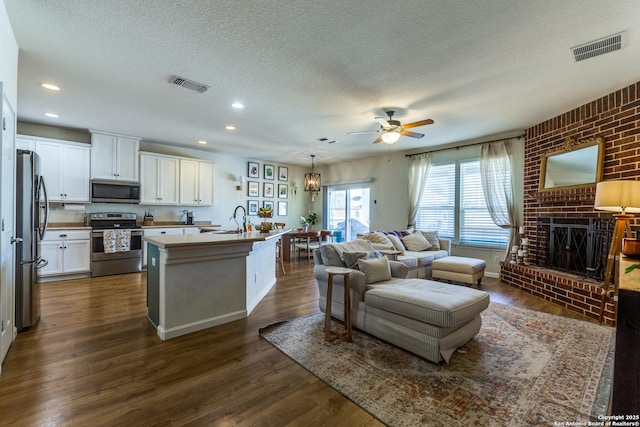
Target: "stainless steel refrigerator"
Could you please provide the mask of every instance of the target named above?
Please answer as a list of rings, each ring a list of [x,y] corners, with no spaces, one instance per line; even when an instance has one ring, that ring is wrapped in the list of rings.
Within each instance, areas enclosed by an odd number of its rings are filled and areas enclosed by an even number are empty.
[[[38,243],[43,237],[47,226],[49,209],[44,180],[39,173],[40,159],[36,153],[28,150],[17,150],[16,179],[16,257],[15,276],[16,326],[19,332],[36,324],[40,317],[40,286],[36,281],[37,269],[44,267],[48,261],[41,259]]]

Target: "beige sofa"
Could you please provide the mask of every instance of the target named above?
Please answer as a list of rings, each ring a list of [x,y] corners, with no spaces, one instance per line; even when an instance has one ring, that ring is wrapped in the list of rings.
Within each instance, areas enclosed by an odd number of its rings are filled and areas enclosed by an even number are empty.
[[[400,253],[392,257],[407,266],[408,270],[408,277],[428,279],[432,277],[432,264],[434,260],[450,256],[451,252],[451,241],[448,239],[440,238],[436,231],[432,232],[412,230],[405,230],[401,231],[377,231],[369,233],[358,234],[357,238],[368,240],[372,243],[373,248],[377,250],[388,251],[396,251]],[[420,242],[413,244],[409,243],[409,249],[403,240],[407,240],[407,236],[417,233],[420,233],[430,245],[420,246]],[[421,250],[410,250],[412,249],[423,249]]]
[[[319,308],[325,313],[328,275],[326,267],[335,266],[353,268],[349,274],[350,282],[351,320],[354,327],[364,331],[434,362],[448,361],[455,350],[463,345],[477,334],[481,326],[481,313],[489,305],[489,294],[479,290],[428,280],[413,278],[405,278],[409,269],[401,262],[391,261],[374,251],[370,241],[359,239],[348,242],[323,245],[314,252],[314,273],[319,289]],[[332,316],[343,321],[344,300],[343,295],[344,278],[337,275],[334,279],[331,307]]]

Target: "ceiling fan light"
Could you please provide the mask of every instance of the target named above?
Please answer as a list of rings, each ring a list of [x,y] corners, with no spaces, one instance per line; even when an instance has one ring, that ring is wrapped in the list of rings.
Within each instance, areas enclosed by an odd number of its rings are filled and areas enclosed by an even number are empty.
[[[399,133],[395,131],[390,131],[382,134],[381,137],[382,141],[386,143],[387,144],[391,145],[398,141],[400,137]]]

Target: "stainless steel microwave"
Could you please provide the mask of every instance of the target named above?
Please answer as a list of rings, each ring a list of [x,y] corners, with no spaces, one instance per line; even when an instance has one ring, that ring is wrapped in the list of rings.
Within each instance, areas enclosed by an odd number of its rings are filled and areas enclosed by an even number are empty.
[[[91,201],[99,203],[123,203],[136,204],[140,203],[140,184],[135,182],[96,180],[91,180]]]

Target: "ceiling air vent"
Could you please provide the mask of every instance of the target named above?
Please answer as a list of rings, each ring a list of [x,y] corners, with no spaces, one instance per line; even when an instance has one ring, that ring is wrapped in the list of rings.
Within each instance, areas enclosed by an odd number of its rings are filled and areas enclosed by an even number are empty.
[[[622,32],[601,39],[570,48],[574,56],[574,61],[577,62],[618,50],[621,50],[624,46],[626,32]]]
[[[188,89],[203,93],[205,92],[211,87],[179,76],[174,76],[170,81],[172,84]]]

